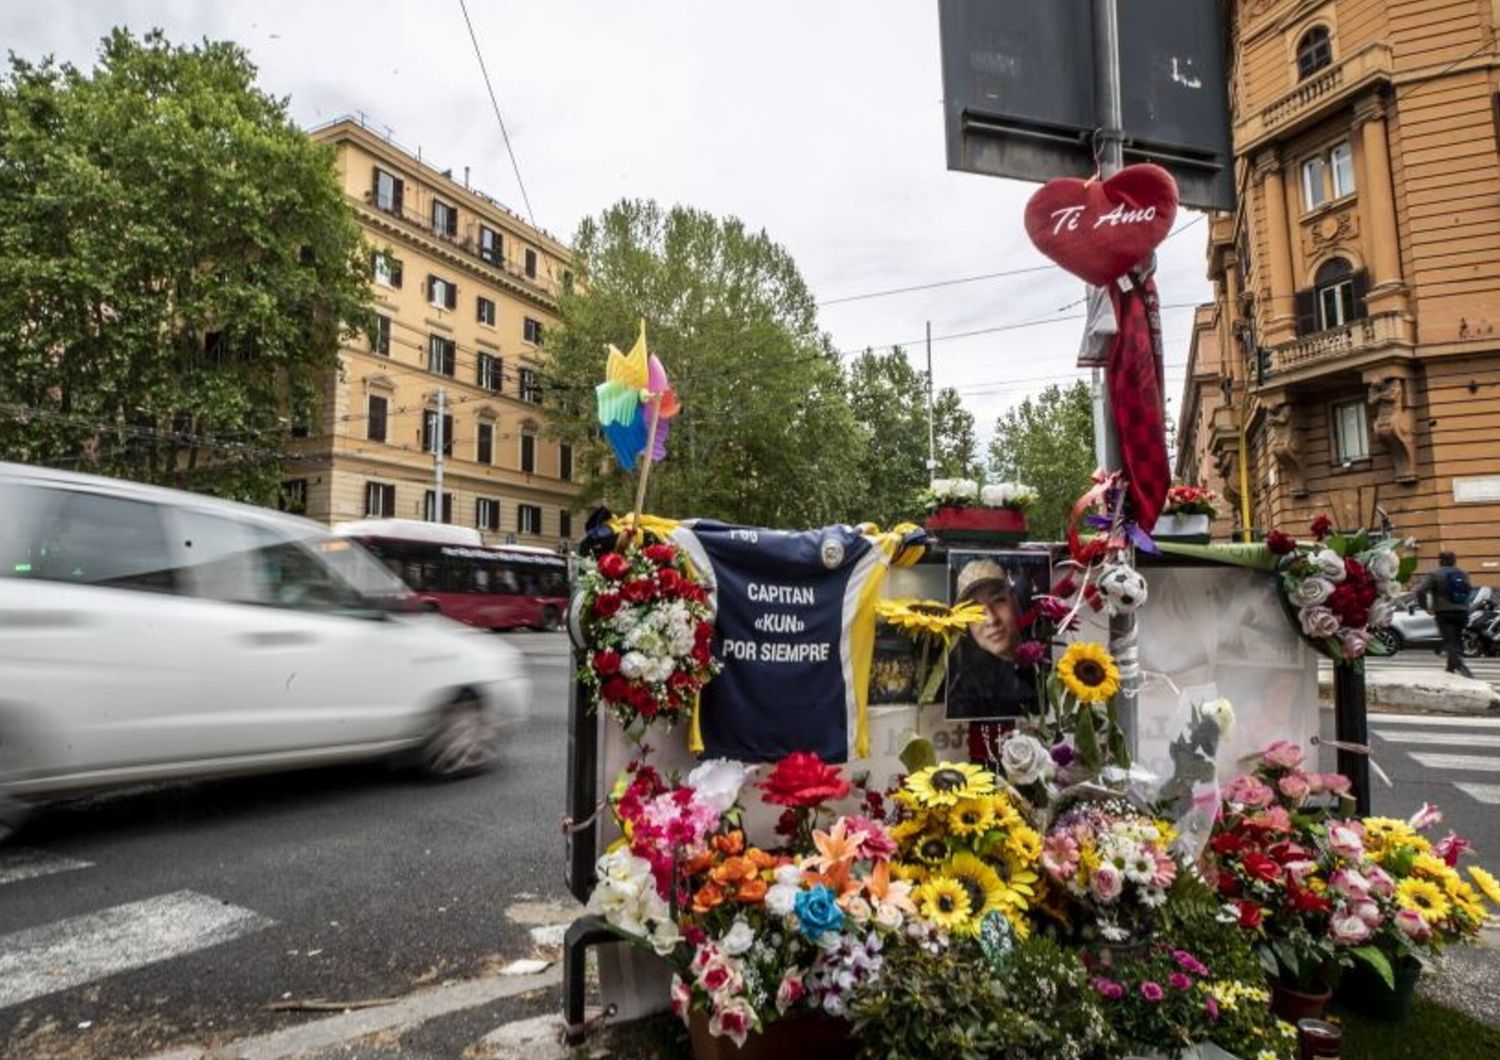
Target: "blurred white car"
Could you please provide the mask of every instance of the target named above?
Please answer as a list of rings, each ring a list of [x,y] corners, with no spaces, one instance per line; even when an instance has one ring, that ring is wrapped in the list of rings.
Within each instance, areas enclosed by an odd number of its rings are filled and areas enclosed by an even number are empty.
[[[431,775],[456,776],[484,769],[497,755],[500,716],[523,708],[529,694],[524,662],[514,648],[448,620],[411,610],[407,588],[359,547],[308,521],[253,507],[123,481],[0,463],[0,803],[8,805],[111,785],[289,768],[410,753]],[[7,811],[0,805],[0,838]]]

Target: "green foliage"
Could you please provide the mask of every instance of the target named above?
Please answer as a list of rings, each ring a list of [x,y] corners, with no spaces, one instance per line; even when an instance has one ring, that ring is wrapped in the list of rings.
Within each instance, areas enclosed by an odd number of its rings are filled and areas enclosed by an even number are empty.
[[[1060,539],[1065,530],[1071,506],[1087,488],[1096,467],[1093,437],[1092,401],[1089,383],[1081,380],[1066,388],[1052,384],[1034,398],[1028,397],[1000,417],[989,449],[991,474],[998,479],[1023,482],[1037,489],[1040,498],[1029,514],[1029,527],[1034,537]]]
[[[192,487],[266,503],[274,498],[292,425],[313,423],[320,383],[333,378],[340,338],[367,320],[367,261],[328,148],[313,145],[289,118],[285,103],[254,88],[256,71],[240,47],[223,41],[176,48],[155,32],[141,39],[119,29],[105,39],[95,71],[12,57],[8,76],[0,80],[0,330],[8,339],[0,367],[0,456]]]
[[[669,516],[699,516],[767,526],[819,525],[844,518],[858,503],[865,450],[863,436],[849,407],[838,358],[816,326],[816,305],[791,256],[763,232],[748,231],[742,222],[681,206],[665,209],[653,201],[625,200],[581,224],[574,242],[579,281],[560,301],[561,325],[548,331],[549,381],[544,398],[554,435],[580,448],[585,496],[602,496],[618,512],[632,507],[636,477],[621,471],[597,430],[594,388],[603,378],[607,343],[628,349],[644,316],[650,347],[665,364],[684,409],[674,421],[667,460],[652,472],[647,509]]]
[[[851,409],[862,430],[865,453],[859,518],[872,520],[884,526],[921,517],[917,497],[929,480],[926,464],[929,449],[925,374],[916,371],[900,347],[884,353],[864,352],[849,365],[847,388]]]
[[[934,395],[933,418],[938,464],[934,477],[972,479],[981,477],[982,469],[973,415],[964,407],[956,390],[950,387],[938,389]]]

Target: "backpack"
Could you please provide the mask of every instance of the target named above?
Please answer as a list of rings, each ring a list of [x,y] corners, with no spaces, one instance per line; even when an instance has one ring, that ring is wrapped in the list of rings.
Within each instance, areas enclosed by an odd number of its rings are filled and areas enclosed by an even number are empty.
[[[1443,572],[1442,590],[1447,599],[1456,604],[1467,604],[1472,596],[1472,587],[1468,577],[1464,571],[1455,568],[1451,568]]]

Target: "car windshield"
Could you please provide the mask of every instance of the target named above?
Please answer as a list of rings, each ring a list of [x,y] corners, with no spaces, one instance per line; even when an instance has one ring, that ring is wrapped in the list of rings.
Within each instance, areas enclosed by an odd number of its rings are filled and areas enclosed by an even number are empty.
[[[400,608],[411,594],[407,586],[354,541],[310,531],[298,539],[303,546],[316,554],[361,598],[369,602],[372,607],[387,609]]]

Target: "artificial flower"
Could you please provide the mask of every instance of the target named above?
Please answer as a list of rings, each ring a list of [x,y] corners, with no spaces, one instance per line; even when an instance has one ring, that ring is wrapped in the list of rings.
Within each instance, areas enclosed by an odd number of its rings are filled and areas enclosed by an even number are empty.
[[[877,616],[890,625],[905,632],[941,636],[960,633],[972,625],[986,621],[986,612],[983,605],[971,602],[949,605],[938,601],[903,599],[899,600],[881,600],[876,607]]]
[[[1475,885],[1488,901],[1496,906],[1500,906],[1500,880],[1484,869],[1477,866],[1469,866],[1467,870]]]
[[[813,838],[818,854],[805,860],[806,865],[820,872],[827,872],[842,864],[853,861],[858,855],[860,847],[865,838],[865,833],[858,831],[849,831],[848,818],[841,818],[827,831],[814,831]]]
[[[1430,881],[1416,878],[1407,878],[1397,885],[1395,897],[1400,907],[1418,912],[1429,925],[1437,924],[1448,916],[1451,910],[1451,905],[1442,888]]]
[[[736,802],[743,784],[754,769],[742,763],[727,759],[710,759],[701,763],[688,774],[685,785],[694,789],[700,799],[712,806],[721,814],[727,812]]]
[[[1266,765],[1286,769],[1296,769],[1301,765],[1304,759],[1303,753],[1297,745],[1285,740],[1277,740],[1264,750],[1262,760]]]
[[[989,831],[994,825],[996,818],[995,808],[991,800],[983,798],[961,799],[954,807],[948,818],[949,826],[956,835],[965,836],[980,836]]]
[[[995,789],[994,778],[980,766],[967,763],[942,762],[911,775],[905,780],[904,789],[920,807],[954,807],[961,799],[971,799],[992,793]]]
[[[844,922],[844,915],[837,903],[834,893],[826,886],[819,884],[798,894],[794,903],[794,909],[798,922],[798,929],[803,936],[813,941],[828,932],[837,932]]]
[[[756,784],[764,793],[763,797],[766,802],[797,808],[808,808],[844,798],[850,792],[851,782],[842,778],[838,767],[824,763],[817,754],[808,752],[793,752],[779,761],[768,776]]]
[[[1007,739],[1001,748],[1000,764],[1010,782],[1018,787],[1025,787],[1051,777],[1054,766],[1048,749],[1036,738],[1027,734],[1014,734]]]
[[[1296,543],[1294,538],[1280,530],[1273,529],[1266,535],[1265,544],[1272,553],[1278,555],[1286,555],[1296,550]]]
[[[930,879],[917,888],[914,894],[921,915],[934,925],[946,931],[961,932],[967,929],[972,907],[966,889],[957,881],[947,877],[938,876]]]
[[[1093,703],[1105,702],[1119,690],[1119,673],[1114,659],[1104,647],[1095,643],[1079,641],[1070,645],[1057,665],[1057,673],[1065,686],[1080,702]]]

